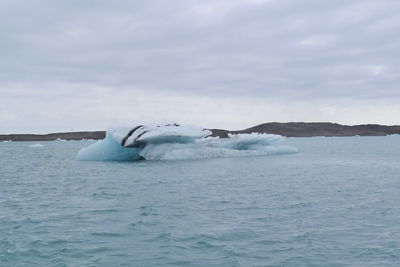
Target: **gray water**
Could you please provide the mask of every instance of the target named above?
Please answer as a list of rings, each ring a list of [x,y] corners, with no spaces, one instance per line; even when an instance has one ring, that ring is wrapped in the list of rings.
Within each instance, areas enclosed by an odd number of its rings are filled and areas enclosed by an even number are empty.
[[[41,142],[45,147],[28,147],[34,142],[0,143],[0,266],[400,266],[400,137],[355,137],[350,138],[290,138],[285,143],[298,147],[299,154],[259,157],[225,158],[198,160],[120,162],[83,162],[74,160],[76,153],[90,142]]]

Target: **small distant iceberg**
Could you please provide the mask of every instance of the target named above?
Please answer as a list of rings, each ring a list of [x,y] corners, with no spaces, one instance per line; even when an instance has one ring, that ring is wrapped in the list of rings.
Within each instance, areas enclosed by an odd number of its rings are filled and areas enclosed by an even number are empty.
[[[35,148],[39,148],[44,147],[44,145],[37,143],[35,144],[28,145],[30,146],[28,147]]]
[[[60,141],[67,141],[67,140],[59,138],[58,138],[56,139],[54,140],[59,142]]]
[[[393,137],[397,137],[400,136],[400,134],[391,134],[387,136]]]
[[[228,138],[213,137],[211,131],[198,126],[186,125],[180,125],[176,123],[169,123],[165,124],[139,125],[132,127],[125,127],[111,128],[107,131],[105,139],[90,145],[80,150],[77,155],[77,160],[110,161],[153,160],[203,159],[207,158],[230,157],[260,156],[297,153],[297,148],[290,146],[285,146],[280,144],[284,139],[281,135],[252,133],[250,134],[228,134]]]

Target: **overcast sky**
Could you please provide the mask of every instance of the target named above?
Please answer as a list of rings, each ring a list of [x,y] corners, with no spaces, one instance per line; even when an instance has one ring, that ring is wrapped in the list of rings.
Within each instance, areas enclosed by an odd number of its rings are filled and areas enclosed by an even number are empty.
[[[0,133],[31,132],[42,133],[56,131],[85,130],[102,130],[109,126],[168,120],[211,127],[239,129],[270,121],[328,121],[349,124],[373,123],[400,124],[400,0],[137,0],[133,1],[85,0],[0,0]]]

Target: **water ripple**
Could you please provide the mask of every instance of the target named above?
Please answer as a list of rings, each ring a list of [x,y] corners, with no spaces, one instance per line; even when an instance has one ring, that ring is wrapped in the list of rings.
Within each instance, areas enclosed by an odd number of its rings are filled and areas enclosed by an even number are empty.
[[[81,162],[73,160],[76,153],[86,142],[47,142],[42,149],[26,149],[27,143],[1,144],[0,161],[0,266],[238,266],[399,266],[400,260],[400,209],[399,178],[400,139],[368,138],[288,139],[302,152],[289,156],[158,162],[123,163],[119,162]]]

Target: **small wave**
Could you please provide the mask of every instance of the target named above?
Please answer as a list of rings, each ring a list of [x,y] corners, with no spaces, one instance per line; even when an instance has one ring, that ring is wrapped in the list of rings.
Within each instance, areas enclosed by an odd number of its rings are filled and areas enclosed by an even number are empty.
[[[154,126],[138,126],[131,128],[114,128],[107,131],[106,138],[80,150],[77,155],[77,160],[108,161],[128,161],[144,159],[149,160],[168,160],[199,159],[228,157],[238,157],[261,156],[297,153],[297,148],[290,146],[279,145],[285,138],[279,135],[251,133],[253,134],[228,134],[229,138],[210,137],[211,131],[195,126],[181,126],[177,124],[168,124],[163,126],[158,125]]]
[[[89,234],[93,236],[106,237],[120,237],[124,235],[120,233],[110,232],[94,232]]]

